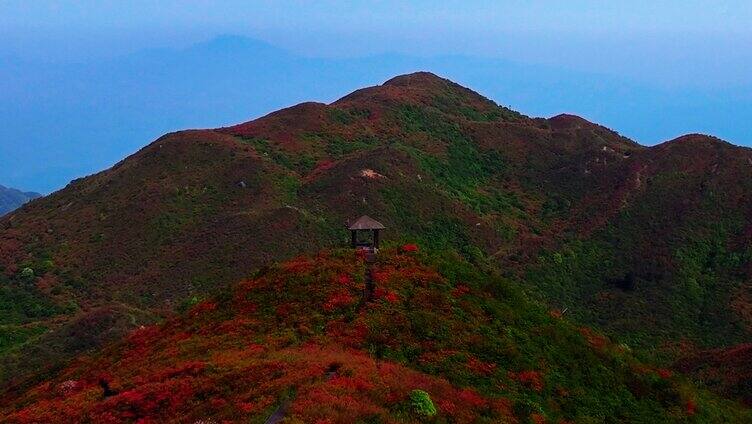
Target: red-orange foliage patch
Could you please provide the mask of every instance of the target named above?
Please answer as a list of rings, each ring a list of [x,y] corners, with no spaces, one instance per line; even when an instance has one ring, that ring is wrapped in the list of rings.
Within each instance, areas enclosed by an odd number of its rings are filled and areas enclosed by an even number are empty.
[[[597,333],[591,329],[586,327],[582,327],[578,329],[580,333],[586,339],[589,345],[597,349],[603,349],[607,345],[608,341],[605,337]]]
[[[532,389],[539,392],[543,390],[544,385],[543,378],[542,374],[538,371],[529,370],[515,373],[511,371],[509,374],[510,378],[515,379],[515,380]]]
[[[697,406],[694,400],[690,399],[686,402],[685,407],[685,411],[687,415],[691,416],[695,414],[697,409]]]
[[[459,298],[470,292],[470,288],[468,286],[460,284],[453,289],[451,295],[455,298]]]
[[[352,294],[348,291],[340,290],[330,297],[323,306],[325,311],[332,311],[338,308],[344,307],[349,305],[355,301],[355,299]]]
[[[478,375],[487,376],[491,375],[496,371],[497,365],[494,363],[484,362],[474,357],[470,357],[467,362],[467,366],[470,371]]]
[[[196,316],[208,312],[214,311],[217,307],[216,302],[206,300],[199,303],[192,307],[189,313],[190,316]]]

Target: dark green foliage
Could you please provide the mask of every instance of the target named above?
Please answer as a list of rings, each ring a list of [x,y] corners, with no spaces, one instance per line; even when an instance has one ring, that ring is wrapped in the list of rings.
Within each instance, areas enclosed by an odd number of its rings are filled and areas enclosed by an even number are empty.
[[[170,197],[164,200],[162,212],[151,221],[148,230],[150,244],[168,244],[174,242],[180,235],[189,230],[213,211],[212,205],[217,203],[215,198],[220,195],[216,188],[207,186],[201,187],[186,187],[177,187]]]
[[[329,119],[334,122],[339,124],[348,125],[358,121],[358,120],[367,118],[370,116],[370,112],[368,109],[354,108],[347,109],[335,108],[333,107],[328,110]]]
[[[33,285],[29,286],[26,282],[19,283],[0,284],[0,325],[10,324],[25,323],[40,319],[48,318],[65,312],[67,310],[59,306],[49,299],[41,294]]]
[[[0,355],[5,355],[7,352],[17,348],[37,336],[45,332],[47,328],[41,325],[23,326],[7,324],[0,324]]]
[[[417,414],[430,417],[436,415],[437,411],[431,399],[429,394],[423,390],[416,389],[411,392],[410,397],[411,403],[414,409]]]
[[[499,152],[494,150],[484,151],[479,150],[476,144],[462,133],[458,125],[447,120],[440,113],[410,106],[404,106],[398,110],[397,117],[408,131],[423,132],[446,145],[446,153],[443,157],[434,155],[409,145],[399,144],[398,146],[416,158],[424,169],[435,181],[438,189],[444,191],[452,198],[480,213],[504,211],[521,206],[513,194],[504,192],[494,186],[487,184],[492,180],[501,179],[508,165]]]
[[[245,137],[241,137],[240,140],[251,145],[262,155],[269,158],[275,163],[293,171],[303,174],[311,171],[316,166],[316,158],[305,152],[300,152],[294,155],[286,153],[284,150],[274,147],[270,141],[263,139]]]

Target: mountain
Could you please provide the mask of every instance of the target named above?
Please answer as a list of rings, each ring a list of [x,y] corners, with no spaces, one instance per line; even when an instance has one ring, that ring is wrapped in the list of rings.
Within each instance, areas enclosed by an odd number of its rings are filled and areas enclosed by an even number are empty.
[[[402,249],[383,249],[374,265],[348,251],[326,251],[270,266],[214,298],[204,300],[161,325],[141,328],[120,342],[71,364],[56,376],[16,398],[5,396],[0,411],[3,423],[114,422],[262,422],[321,422],[344,423],[369,422],[539,422],[741,422],[752,418],[750,411],[696,389],[668,370],[655,368],[636,360],[627,349],[586,328],[578,328],[537,305],[504,280],[482,272],[454,255],[420,255],[413,244]],[[376,287],[372,301],[363,302],[363,281],[370,266]]]
[[[79,58],[67,53],[64,60],[48,58],[33,60],[0,55],[0,141],[1,157],[35,157],[15,167],[0,167],[0,181],[46,193],[57,190],[74,178],[106,168],[143,147],[145,141],[175,129],[223,126],[307,100],[330,102],[353,88],[374,85],[396,75],[419,69],[431,70],[534,116],[548,116],[569,110],[617,129],[642,143],[651,145],[689,131],[715,134],[741,145],[752,145],[749,111],[752,107],[752,85],[735,84],[720,88],[696,78],[697,84],[648,83],[611,75],[578,71],[576,67],[542,65],[496,58],[463,56],[420,57],[392,54],[364,57],[333,58],[304,56],[249,38],[226,36],[182,48],[153,49],[105,59],[86,54]],[[746,75],[740,67],[716,66]],[[26,140],[20,144],[10,140]]]
[[[32,192],[23,192],[19,190],[2,186],[0,184],[0,216],[10,212],[16,209],[25,203],[36,198],[41,196],[40,194]]]
[[[108,170],[73,182],[67,187],[0,219],[0,329],[0,379],[19,392],[52,375],[71,358],[120,339],[134,328],[163,320],[177,310],[221,292],[269,263],[347,244],[349,235],[343,228],[346,221],[367,213],[386,225],[385,246],[414,243],[431,252],[457,252],[476,266],[496,270],[538,302],[549,305],[571,321],[596,328],[666,368],[685,357],[748,342],[752,333],[750,267],[752,151],[705,135],[688,135],[651,147],[642,146],[609,129],[573,115],[559,115],[549,119],[527,117],[435,74],[421,72],[393,78],[381,85],[358,90],[330,104],[303,103],[242,124],[210,130],[190,130],[167,134]]]

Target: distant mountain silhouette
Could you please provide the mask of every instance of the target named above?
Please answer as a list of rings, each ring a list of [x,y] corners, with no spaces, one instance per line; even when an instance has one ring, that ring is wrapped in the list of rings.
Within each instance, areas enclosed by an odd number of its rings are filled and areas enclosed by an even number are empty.
[[[736,143],[752,143],[752,124],[747,115],[752,106],[752,87],[739,87],[727,95],[690,91],[664,90],[605,75],[595,75],[554,67],[515,63],[501,59],[460,56],[418,57],[390,54],[360,58],[309,58],[246,37],[224,36],[184,49],[157,49],[92,63],[36,63],[0,58],[0,110],[13,113],[0,113],[0,140],[26,139],[26,143],[3,146],[11,156],[37,158],[11,170],[0,168],[0,180],[46,193],[62,187],[70,180],[104,169],[163,133],[184,128],[207,128],[223,126],[308,100],[330,102],[351,88],[373,85],[396,75],[424,68],[481,91],[494,100],[531,115],[550,116],[568,111],[614,128],[644,144],[652,144],[690,131],[716,134]]]
[[[11,212],[30,200],[40,197],[42,194],[31,192],[23,192],[19,190],[2,186],[0,184],[0,216]]]

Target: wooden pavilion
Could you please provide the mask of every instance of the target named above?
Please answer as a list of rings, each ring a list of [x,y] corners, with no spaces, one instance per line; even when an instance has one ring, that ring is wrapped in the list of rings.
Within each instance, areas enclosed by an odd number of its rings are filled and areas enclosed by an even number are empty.
[[[379,239],[380,231],[386,228],[385,226],[372,218],[365,215],[363,215],[347,227],[351,232],[351,239],[352,247],[357,249],[360,248],[374,251],[378,251],[379,245]],[[366,237],[361,237],[364,233]]]

